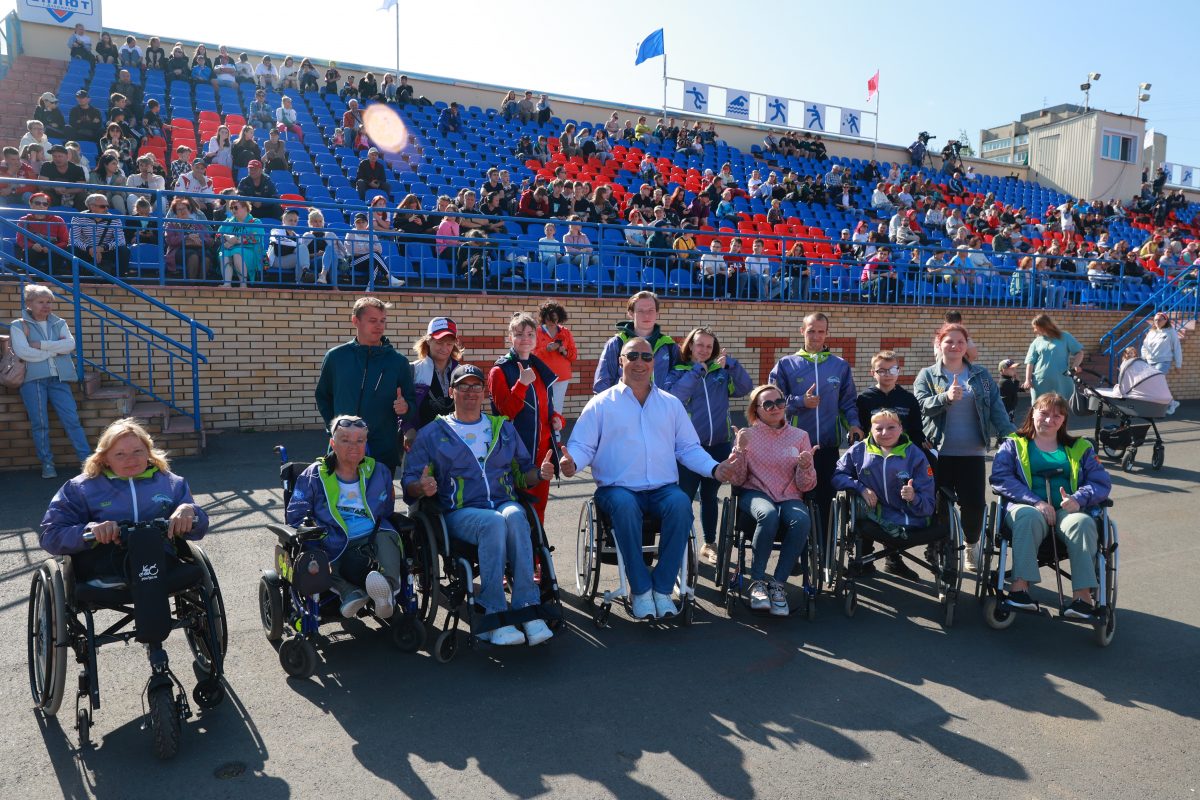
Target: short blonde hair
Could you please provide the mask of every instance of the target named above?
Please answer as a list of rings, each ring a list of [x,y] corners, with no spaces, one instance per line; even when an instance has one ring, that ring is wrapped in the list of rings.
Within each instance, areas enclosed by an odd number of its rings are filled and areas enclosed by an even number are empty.
[[[128,417],[115,421],[108,426],[101,435],[95,450],[84,463],[82,473],[85,477],[92,478],[99,477],[107,467],[106,460],[108,454],[119,440],[126,436],[135,436],[147,447],[149,464],[164,472],[169,471],[169,464],[166,452],[155,447],[153,440],[137,418]]]
[[[323,223],[324,219],[323,213],[319,209],[315,208],[311,208],[308,213],[307,217],[309,222],[311,222],[316,219],[320,219]]]
[[[894,410],[889,408],[880,408],[873,412],[870,417],[870,422],[874,423],[876,419],[887,418],[893,419],[903,427],[903,422],[900,418],[898,413]]]

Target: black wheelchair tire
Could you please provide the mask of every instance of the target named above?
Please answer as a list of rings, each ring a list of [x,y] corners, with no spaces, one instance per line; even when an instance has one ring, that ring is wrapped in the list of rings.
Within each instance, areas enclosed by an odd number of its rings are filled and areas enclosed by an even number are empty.
[[[426,629],[420,618],[406,615],[390,623],[390,632],[393,644],[402,652],[409,653],[414,653],[418,651],[426,644]]]
[[[1103,617],[1093,624],[1093,634],[1095,643],[1101,647],[1107,647],[1112,641],[1115,634],[1116,620],[1116,609],[1112,607],[1104,609]]]
[[[304,637],[296,636],[284,641],[279,648],[279,660],[285,672],[291,677],[303,680],[311,676],[316,667],[316,651],[313,643]]]
[[[458,649],[457,629],[452,628],[442,631],[434,642],[433,651],[433,655],[436,661],[443,664],[448,663],[455,657]]]
[[[853,618],[857,609],[858,601],[857,589],[852,583],[848,583],[844,588],[843,609],[844,615],[848,618]]]
[[[1128,472],[1132,471],[1137,453],[1137,448],[1131,446],[1125,450],[1121,458],[1121,466],[1123,471]]]
[[[1152,451],[1151,468],[1156,471],[1161,469],[1163,467],[1165,459],[1165,447],[1160,444],[1155,444]]]
[[[171,684],[166,684],[152,687],[148,692],[148,703],[151,729],[153,738],[153,750],[155,757],[161,760],[171,759],[178,753],[181,736],[181,728],[180,715]]]
[[[89,709],[84,708],[79,708],[76,712],[76,725],[81,749],[90,746],[91,742],[90,734],[91,720]]]
[[[1004,630],[1011,626],[1015,620],[1017,613],[1003,608],[999,596],[990,593],[984,599],[982,605],[982,611],[986,625],[993,630]]]
[[[209,595],[209,607],[204,609],[204,623],[200,630],[193,626],[185,627],[185,636],[198,667],[211,677],[215,669],[214,658],[217,654],[210,652],[211,647],[208,635],[208,626],[210,621],[218,627],[215,638],[219,650],[219,659],[222,663],[228,650],[228,626],[224,602],[217,577],[210,561],[202,549],[193,542],[189,542],[188,546],[196,563],[200,564],[205,572],[206,578],[205,588]],[[184,600],[177,598],[177,611]],[[195,592],[199,600],[199,590]]]
[[[273,571],[265,572],[260,579],[258,589],[258,594],[260,617],[266,639],[270,642],[278,642],[282,637],[284,625],[283,592],[283,582],[277,577]]]
[[[28,606],[27,649],[30,685],[35,706],[44,716],[54,716],[58,712],[64,695],[65,683],[67,629],[65,592],[59,563],[49,558],[36,570],[32,579]]]
[[[202,710],[210,710],[217,707],[225,698],[225,686],[218,680],[210,677],[200,680],[194,688],[192,693],[193,699]]]

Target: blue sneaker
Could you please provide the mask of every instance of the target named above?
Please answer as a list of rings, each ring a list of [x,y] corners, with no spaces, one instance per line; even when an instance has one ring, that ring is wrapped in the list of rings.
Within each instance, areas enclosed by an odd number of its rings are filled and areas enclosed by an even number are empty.
[[[356,590],[341,598],[340,612],[343,617],[347,619],[354,619],[365,606],[368,600],[367,594],[361,590]]]
[[[656,617],[655,603],[650,590],[646,592],[631,596],[631,614],[636,619],[648,619]]]

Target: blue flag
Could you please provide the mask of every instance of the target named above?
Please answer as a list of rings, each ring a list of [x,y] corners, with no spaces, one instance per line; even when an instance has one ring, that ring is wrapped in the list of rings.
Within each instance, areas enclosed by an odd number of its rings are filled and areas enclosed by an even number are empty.
[[[635,66],[640,64],[647,60],[655,57],[664,55],[664,47],[663,30],[661,27],[645,38],[638,48]]]

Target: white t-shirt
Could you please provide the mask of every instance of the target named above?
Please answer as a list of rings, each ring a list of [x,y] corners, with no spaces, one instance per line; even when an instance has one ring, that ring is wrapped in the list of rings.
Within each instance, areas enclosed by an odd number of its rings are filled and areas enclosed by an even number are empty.
[[[491,423],[485,418],[481,417],[476,423],[465,423],[452,416],[446,421],[463,442],[467,445],[478,460],[482,462],[486,458],[492,439]]]

